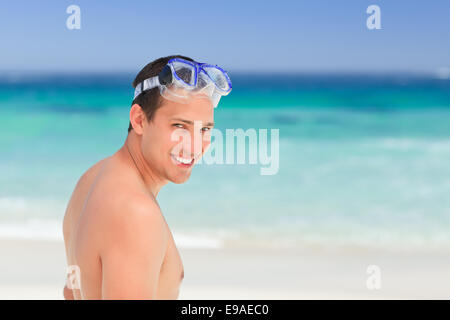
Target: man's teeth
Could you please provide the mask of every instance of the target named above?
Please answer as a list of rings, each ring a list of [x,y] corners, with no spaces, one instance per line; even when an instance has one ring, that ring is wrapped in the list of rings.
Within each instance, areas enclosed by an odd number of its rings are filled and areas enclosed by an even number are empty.
[[[179,157],[175,157],[177,161],[182,163],[185,164],[190,164],[192,161],[192,159],[187,159]]]

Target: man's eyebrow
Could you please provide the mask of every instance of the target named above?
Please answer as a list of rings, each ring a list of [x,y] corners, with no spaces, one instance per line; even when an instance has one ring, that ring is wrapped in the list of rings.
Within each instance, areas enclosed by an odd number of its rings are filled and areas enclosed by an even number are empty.
[[[189,120],[187,120],[179,118],[174,118],[171,120],[176,121],[178,121],[183,122],[187,124],[193,125],[194,123],[193,121]],[[208,122],[203,125],[207,126],[214,126],[214,122]]]

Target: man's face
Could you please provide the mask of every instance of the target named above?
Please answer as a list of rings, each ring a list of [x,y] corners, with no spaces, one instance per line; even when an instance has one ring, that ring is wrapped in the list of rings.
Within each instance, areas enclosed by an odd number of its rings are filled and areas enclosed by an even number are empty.
[[[210,100],[200,95],[190,98],[186,104],[163,99],[161,107],[157,109],[151,122],[144,121],[144,129],[142,137],[141,146],[144,158],[153,170],[162,178],[175,183],[183,183],[190,177],[191,171],[196,161],[198,161],[210,145],[211,141],[210,131],[213,127],[214,123],[214,109]]]

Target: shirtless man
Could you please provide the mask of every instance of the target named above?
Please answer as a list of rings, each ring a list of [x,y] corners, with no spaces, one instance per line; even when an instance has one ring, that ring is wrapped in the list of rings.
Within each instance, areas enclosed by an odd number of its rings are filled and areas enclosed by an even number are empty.
[[[100,161],[87,170],[79,180],[68,204],[63,223],[63,231],[68,265],[80,271],[76,280],[69,273],[64,292],[65,299],[178,299],[179,287],[184,275],[182,261],[169,228],[156,200],[159,191],[167,182],[182,183],[189,178],[193,166],[210,145],[209,131],[213,128],[214,110],[221,96],[231,92],[231,83],[225,71],[219,68],[215,71],[204,65],[199,65],[189,58],[181,56],[171,56],[155,60],[143,68],[134,81],[135,95],[129,115],[130,121],[126,142],[115,154]],[[201,138],[200,148],[194,146],[194,139],[183,139],[183,133],[195,137],[194,129]],[[196,90],[185,93],[186,85],[195,75]],[[219,79],[228,82],[230,89],[217,87]],[[213,72],[223,71],[224,80]],[[174,135],[176,131],[182,135]]]

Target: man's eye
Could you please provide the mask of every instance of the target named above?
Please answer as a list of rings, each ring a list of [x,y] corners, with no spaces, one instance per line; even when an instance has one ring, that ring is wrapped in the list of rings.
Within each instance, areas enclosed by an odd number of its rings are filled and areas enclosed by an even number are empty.
[[[174,124],[172,125],[179,128],[183,128],[183,125],[181,124]]]
[[[208,127],[204,127],[203,129],[202,127],[202,131],[205,131],[203,132],[208,131],[212,129]]]

